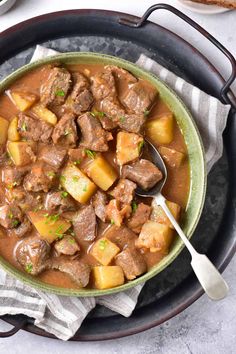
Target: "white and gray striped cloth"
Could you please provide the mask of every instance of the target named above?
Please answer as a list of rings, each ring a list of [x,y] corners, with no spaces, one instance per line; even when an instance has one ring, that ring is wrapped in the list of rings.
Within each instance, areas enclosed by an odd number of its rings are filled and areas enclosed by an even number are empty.
[[[103,305],[112,310],[126,317],[130,316],[135,307],[143,285],[138,286],[125,292],[107,296],[95,298],[83,298],[58,296],[33,289],[23,284],[19,281],[13,278],[0,269],[0,315],[9,314],[24,314],[35,319],[35,325],[54,335],[63,340],[67,340],[73,336],[79,328],[87,314],[98,304]],[[222,133],[225,127],[230,106],[224,105],[216,99],[201,91],[175,75],[152,60],[142,54],[136,64],[141,67],[155,74],[175,90],[185,103],[192,113],[201,133],[206,153],[208,173],[216,161],[221,157],[223,149]],[[37,47],[31,61],[56,54],[59,52],[37,45]]]

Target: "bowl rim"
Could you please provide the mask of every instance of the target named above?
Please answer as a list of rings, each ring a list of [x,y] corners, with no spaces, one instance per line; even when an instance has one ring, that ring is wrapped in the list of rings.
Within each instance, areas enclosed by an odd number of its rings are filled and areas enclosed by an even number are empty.
[[[189,232],[187,236],[190,239],[199,221],[203,208],[205,200],[207,181],[207,174],[204,148],[201,136],[192,115],[180,97],[164,82],[157,76],[131,62],[121,58],[105,54],[92,52],[66,52],[47,57],[25,65],[14,71],[0,82],[0,95],[15,81],[29,72],[43,65],[53,63],[65,63],[69,61],[81,59],[92,59],[97,60],[97,64],[103,64],[103,61],[111,62],[131,72],[135,72],[135,76],[143,77],[150,82],[156,82],[156,86],[161,88],[170,94],[172,100],[178,104],[186,114],[188,118],[188,123],[192,125],[193,130],[196,136],[199,149],[198,153],[201,160],[202,175],[201,186],[201,199],[197,214],[193,221]],[[155,276],[171,264],[185,247],[184,243],[180,239],[180,245],[172,257],[157,269],[152,268],[146,273],[135,279],[120,286],[102,290],[94,289],[88,289],[66,288],[60,287],[46,283],[26,273],[24,273],[12,265],[0,255],[0,266],[8,273],[25,284],[30,286],[35,289],[59,295],[67,296],[90,297],[94,297],[113,294],[130,289],[138,285],[140,286]]]

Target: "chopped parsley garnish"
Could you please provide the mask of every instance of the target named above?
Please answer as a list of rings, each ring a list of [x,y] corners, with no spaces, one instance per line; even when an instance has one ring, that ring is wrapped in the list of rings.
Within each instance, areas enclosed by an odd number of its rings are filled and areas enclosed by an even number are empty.
[[[132,205],[132,212],[135,213],[138,207],[137,203],[134,201],[133,200],[131,207]]]
[[[79,165],[81,163],[81,159],[79,159],[73,162],[74,165]]]
[[[26,132],[27,130],[27,125],[25,121],[22,125],[21,130]]]
[[[58,214],[54,214],[50,215],[47,213],[48,214],[44,214],[44,217],[48,220],[44,223],[46,224],[50,223],[48,222],[55,223],[57,221],[58,221],[60,215]]]
[[[62,239],[64,236],[63,231],[62,233],[63,229],[63,225],[59,225],[55,232],[55,236],[56,234],[57,238]]]
[[[13,227],[16,227],[21,223],[17,220],[13,220],[12,225],[13,223]]]
[[[11,220],[12,219],[14,215],[12,214],[14,213],[10,212],[9,211],[8,216]]]
[[[71,134],[71,131],[67,130],[64,131],[64,136],[69,136],[67,135]]]
[[[64,97],[65,96],[65,92],[63,90],[59,90],[55,92],[55,95],[60,97]]]
[[[79,181],[79,177],[77,176],[72,176],[72,181],[76,183],[77,182]]]
[[[100,250],[104,250],[105,249],[107,244],[107,240],[103,240],[105,239],[101,240],[100,240],[99,244],[99,248]]]
[[[52,177],[52,178],[56,176],[56,173],[52,171],[49,171],[47,174],[48,177]]]
[[[93,151],[88,149],[85,149],[85,152],[88,157],[92,159],[95,159],[96,155],[97,154]]]
[[[68,192],[65,191],[61,192],[61,194],[62,198],[66,198],[68,196]]]
[[[144,140],[143,140],[139,142],[138,145],[138,150],[140,154],[144,145]]]
[[[67,181],[66,180],[66,177],[63,175],[60,176],[60,181],[63,182]]]
[[[87,190],[87,184],[85,184],[82,191],[86,192]]]
[[[6,186],[8,190],[9,189],[13,189],[13,187],[17,186],[17,182],[12,182],[14,183],[9,184]]]
[[[27,265],[26,263],[25,270],[27,273],[32,273],[33,268],[33,264],[32,263],[28,263]]]
[[[114,219],[111,219],[110,221],[111,225],[114,225],[115,223]]]
[[[93,110],[95,111],[89,113],[94,117],[97,117],[102,118],[106,115],[105,114],[104,112]]]
[[[126,117],[125,116],[121,116],[119,119],[121,123],[124,123],[126,119]]]
[[[149,110],[144,110],[143,114],[144,114],[145,117],[147,117],[150,112]]]
[[[75,243],[75,239],[71,238],[70,237],[69,242],[70,244],[74,244]]]

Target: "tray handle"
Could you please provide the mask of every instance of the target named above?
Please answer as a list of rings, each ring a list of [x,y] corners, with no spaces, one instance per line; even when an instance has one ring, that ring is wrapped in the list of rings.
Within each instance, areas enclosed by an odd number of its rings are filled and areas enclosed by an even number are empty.
[[[4,332],[0,332],[0,338],[5,338],[10,337],[17,333],[19,330],[23,329],[25,325],[26,325],[28,321],[27,319],[23,319],[23,320],[16,324],[11,330]]]
[[[145,24],[149,16],[156,10],[163,9],[169,11],[177,16],[183,20],[200,33],[213,44],[227,57],[231,64],[232,70],[230,77],[225,82],[221,89],[220,94],[222,101],[227,104],[231,104],[236,110],[236,99],[230,90],[230,87],[236,77],[236,62],[232,54],[216,39],[212,35],[190,18],[174,7],[170,5],[164,4],[157,4],[148,8],[147,10],[141,18],[137,18],[137,21],[134,20],[128,17],[123,17],[118,20],[120,24],[135,28],[139,28]]]

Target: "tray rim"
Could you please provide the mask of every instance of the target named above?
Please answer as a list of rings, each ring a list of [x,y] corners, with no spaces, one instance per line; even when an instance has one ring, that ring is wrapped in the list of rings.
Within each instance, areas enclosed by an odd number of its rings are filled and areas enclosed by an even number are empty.
[[[126,333],[120,332],[103,337],[94,335],[77,335],[69,340],[82,341],[88,341],[114,339],[138,333],[154,327],[175,316],[189,306],[203,294],[203,290],[199,287],[193,295],[188,298],[185,302],[174,311],[170,311],[165,317],[160,320],[153,321],[142,326],[123,331]],[[53,18],[59,15],[66,15],[73,14],[77,15],[90,14],[106,14],[114,16],[129,16],[130,18],[137,19],[137,17],[132,15],[120,12],[114,11],[90,9],[76,9],[74,10],[67,10],[54,12],[34,17],[19,23],[7,29],[0,34],[0,36],[12,33],[16,30],[20,30],[21,28],[36,21]],[[178,35],[167,29],[153,22],[147,21],[147,23],[151,25],[156,29],[160,28],[170,34],[183,45],[187,46],[210,68],[218,82],[224,83],[225,81],[219,71],[211,64],[207,58],[192,45]],[[236,251],[236,244],[234,244],[224,257],[223,262],[222,260],[218,268],[221,272],[225,269]],[[28,324],[23,329],[32,333],[51,338],[55,338],[56,337],[45,331],[42,335],[32,330],[36,327],[32,324]],[[3,319],[7,322],[11,324],[15,322],[10,319]]]

